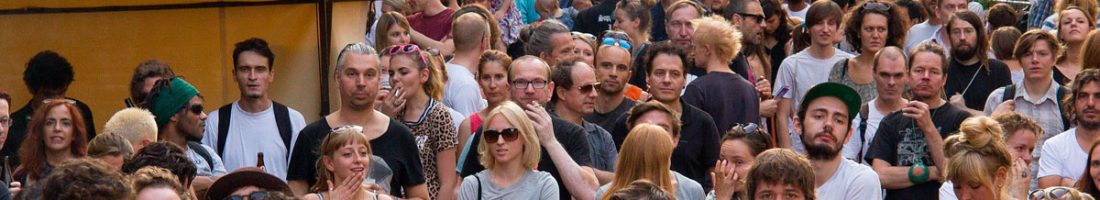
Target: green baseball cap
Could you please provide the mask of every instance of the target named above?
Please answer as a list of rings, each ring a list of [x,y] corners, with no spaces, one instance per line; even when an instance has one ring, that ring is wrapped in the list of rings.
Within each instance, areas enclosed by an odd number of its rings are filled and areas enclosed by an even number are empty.
[[[848,116],[849,122],[853,119],[859,111],[862,102],[861,97],[856,91],[847,85],[831,82],[824,82],[826,83],[821,83],[814,86],[807,92],[800,104],[800,109],[805,109],[812,101],[822,97],[833,97],[837,98],[846,104],[849,115]]]

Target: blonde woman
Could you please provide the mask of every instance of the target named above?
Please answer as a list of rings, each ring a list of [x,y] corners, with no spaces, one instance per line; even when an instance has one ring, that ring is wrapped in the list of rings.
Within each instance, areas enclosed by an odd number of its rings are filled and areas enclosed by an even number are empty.
[[[305,195],[302,199],[311,200],[322,200],[329,199],[340,200],[353,199],[357,200],[370,199],[395,199],[391,196],[387,195],[382,191],[373,190],[363,183],[369,173],[371,156],[373,153],[370,146],[370,141],[364,133],[364,127],[353,125],[348,125],[335,128],[322,141],[318,148],[321,157],[317,162],[317,182],[311,189],[312,193]]]
[[[1003,130],[996,120],[984,116],[979,116],[965,119],[958,129],[960,133],[949,137],[945,140],[945,155],[950,158],[945,172],[946,178],[954,184],[954,192],[959,199],[993,200],[1006,199],[1010,198],[1008,189],[1009,181],[1023,171],[1014,169],[1014,160],[1004,141]],[[1023,199],[1023,196],[1017,196],[1016,199]],[[1025,165],[1021,162],[1017,165]]]
[[[488,199],[559,199],[558,184],[549,173],[534,170],[540,160],[541,152],[539,139],[535,131],[535,125],[521,107],[509,100],[495,108],[486,116],[487,121],[482,124],[483,133],[477,151],[480,155],[480,162],[486,169],[473,175],[464,178],[459,191],[458,199],[463,200]]]
[[[671,171],[671,156],[676,145],[675,138],[663,128],[653,124],[646,123],[635,126],[628,134],[619,153],[614,177],[610,183],[600,187],[597,193],[597,199],[608,200],[613,197],[607,193],[613,193],[627,187],[636,180],[645,179],[650,180],[664,190],[671,194],[675,194],[676,199],[704,199],[705,195],[700,184],[676,172]]]

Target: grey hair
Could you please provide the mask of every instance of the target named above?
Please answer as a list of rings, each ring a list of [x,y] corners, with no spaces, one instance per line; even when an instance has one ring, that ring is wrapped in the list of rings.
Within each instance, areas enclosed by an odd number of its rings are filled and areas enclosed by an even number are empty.
[[[337,61],[335,67],[334,74],[342,70],[344,66],[345,62],[345,58],[348,53],[354,53],[356,54],[372,56],[378,59],[377,54],[374,48],[362,42],[358,42],[354,43],[351,43],[347,45],[342,49],[338,55]]]
[[[543,21],[531,28],[531,35],[529,36],[529,40],[525,45],[525,51],[527,55],[542,56],[542,53],[546,53],[552,49],[553,42],[551,40],[551,35],[559,33],[564,33],[568,34],[570,30],[558,20],[551,19],[549,20]]]

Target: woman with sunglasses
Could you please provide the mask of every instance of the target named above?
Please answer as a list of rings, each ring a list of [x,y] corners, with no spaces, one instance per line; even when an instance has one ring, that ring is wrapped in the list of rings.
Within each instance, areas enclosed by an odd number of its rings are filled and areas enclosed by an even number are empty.
[[[348,125],[333,129],[332,133],[324,137],[318,149],[321,156],[317,166],[317,182],[310,191],[314,193],[306,194],[302,199],[311,200],[320,200],[331,199],[335,200],[396,199],[391,196],[386,195],[384,191],[377,191],[370,189],[363,183],[369,173],[372,152],[369,140],[363,131],[363,127],[355,125]]]
[[[480,155],[480,162],[486,169],[471,176],[464,177],[458,197],[459,200],[499,199],[559,199],[558,184],[549,173],[534,170],[540,160],[541,152],[540,143],[535,130],[535,124],[528,116],[527,112],[518,105],[510,101],[505,101],[486,115],[488,120],[481,126],[483,133],[477,151]]]
[[[602,186],[596,193],[597,199],[608,200],[613,196],[605,194],[613,193],[627,187],[636,180],[645,179],[652,181],[663,189],[676,196],[676,199],[703,199],[705,195],[700,184],[689,178],[671,170],[671,157],[676,145],[676,139],[661,126],[648,123],[643,123],[636,126],[628,133],[619,153],[615,171],[615,175],[611,182]]]
[[[26,185],[34,185],[37,181],[46,177],[54,167],[59,166],[66,161],[84,157],[87,153],[87,133],[84,127],[84,120],[73,100],[61,99],[46,99],[42,107],[36,111],[31,119],[26,136],[22,143],[19,154],[22,162],[13,175],[14,179]]]
[[[840,83],[853,88],[859,93],[865,104],[877,97],[876,87],[873,76],[874,58],[878,51],[887,46],[902,46],[906,35],[905,27],[908,23],[897,6],[889,2],[881,2],[876,0],[862,2],[854,7],[845,23],[845,38],[854,50],[859,53],[857,57],[841,59],[834,64],[830,72],[828,81]]]
[[[424,168],[424,172],[430,195],[433,199],[453,199],[452,192],[459,180],[457,174],[453,170],[456,162],[454,150],[457,143],[456,128],[449,108],[440,101],[443,94],[443,85],[439,71],[439,67],[434,67],[428,58],[428,53],[417,45],[409,44],[401,44],[389,48],[386,53],[391,56],[389,62],[391,82],[394,91],[390,98],[383,101],[383,112],[400,121],[410,128],[418,143],[420,160]]]
[[[725,200],[736,199],[744,194],[745,190],[744,186],[748,170],[755,160],[756,156],[768,149],[772,148],[770,138],[762,128],[755,124],[745,124],[735,126],[725,133],[722,139],[720,154],[720,158],[714,167],[715,171],[711,175],[714,188],[707,196],[707,200]]]
[[[512,58],[504,52],[495,50],[490,50],[483,53],[480,58],[477,65],[479,73],[477,79],[479,85],[483,96],[489,105],[486,108],[465,118],[462,122],[458,130],[458,141],[459,141],[457,154],[460,162],[466,160],[465,157],[471,152],[476,153],[476,150],[468,149],[473,141],[470,137],[475,129],[479,128],[484,121],[483,116],[488,116],[489,112],[511,98],[510,95],[510,89],[509,74]],[[461,162],[456,166],[462,166]]]

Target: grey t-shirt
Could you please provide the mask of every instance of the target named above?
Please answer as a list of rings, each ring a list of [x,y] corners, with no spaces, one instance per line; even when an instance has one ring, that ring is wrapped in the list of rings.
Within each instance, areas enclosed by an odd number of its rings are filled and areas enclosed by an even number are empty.
[[[684,176],[679,173],[673,171],[672,173],[676,181],[676,193],[675,195],[676,199],[693,200],[700,200],[706,198],[706,194],[700,184],[693,180]],[[609,183],[602,186],[597,190],[596,195],[596,199],[601,199],[606,192],[606,190],[610,187],[611,183]]]
[[[550,199],[554,200],[559,199],[558,183],[554,179],[549,173],[540,171],[529,171],[517,182],[510,187],[499,187],[491,183],[490,173],[489,170],[483,170],[473,175],[465,177],[462,182],[458,198],[460,200],[499,199],[539,199],[543,200]]]

